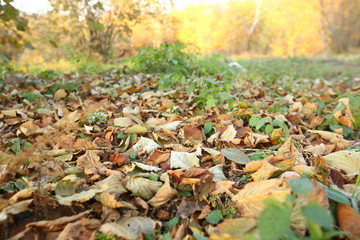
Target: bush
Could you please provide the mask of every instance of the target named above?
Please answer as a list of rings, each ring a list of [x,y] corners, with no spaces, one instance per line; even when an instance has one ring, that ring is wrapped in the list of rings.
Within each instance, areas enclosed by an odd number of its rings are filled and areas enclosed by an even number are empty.
[[[161,44],[159,48],[150,47],[146,47],[140,50],[138,54],[131,59],[132,69],[139,72],[155,74],[159,74],[159,88],[165,90],[181,86],[188,86],[187,91],[190,93],[198,90],[198,94],[197,101],[198,105],[207,109],[215,105],[223,103],[233,98],[231,93],[233,82],[238,76],[240,70],[229,66],[227,59],[220,54],[213,54],[208,56],[200,57],[196,51],[190,52],[186,52],[187,45],[178,42],[173,45],[166,43]]]
[[[8,73],[13,72],[13,70],[12,66],[9,65],[9,60],[4,56],[0,54],[0,89],[1,91],[5,84],[5,75]]]

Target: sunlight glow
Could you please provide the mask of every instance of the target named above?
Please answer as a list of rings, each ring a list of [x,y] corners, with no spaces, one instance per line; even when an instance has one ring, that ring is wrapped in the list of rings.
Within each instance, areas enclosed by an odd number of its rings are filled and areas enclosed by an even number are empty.
[[[33,13],[44,13],[50,10],[51,10],[51,6],[48,0],[14,0],[13,5],[17,8],[24,12],[32,14]],[[184,10],[187,6],[191,5],[208,4],[212,4],[218,2],[227,2],[224,0],[173,0],[174,4],[174,8],[179,11]]]
[[[51,10],[51,6],[48,0],[14,0],[13,5],[15,7],[22,11],[32,14],[35,13],[45,13],[50,10]]]

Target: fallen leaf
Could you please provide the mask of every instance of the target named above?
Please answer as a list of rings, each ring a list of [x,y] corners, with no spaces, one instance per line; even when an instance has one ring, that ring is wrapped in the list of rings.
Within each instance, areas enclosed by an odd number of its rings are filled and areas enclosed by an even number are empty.
[[[0,212],[0,222],[7,220],[8,216],[11,215],[15,215],[24,212],[28,210],[28,206],[33,202],[33,199],[29,199],[29,200],[22,201],[6,207]]]
[[[325,156],[324,157],[325,160],[328,165],[335,168],[339,170],[343,170],[348,176],[355,176],[359,174],[360,172],[360,152],[348,151],[337,151],[339,152],[332,153]]]
[[[255,182],[257,181],[261,181],[269,179],[269,178],[277,173],[278,176],[281,173],[282,169],[276,167],[266,161],[264,161],[261,167],[255,173],[251,174],[251,176]]]
[[[213,175],[213,180],[214,182],[218,182],[227,180],[226,176],[224,175],[223,168],[224,164],[219,164],[213,167],[209,168],[209,172],[213,174],[214,176]]]
[[[106,234],[116,235],[116,236],[127,239],[136,239],[138,235],[130,231],[122,225],[115,223],[105,223],[100,227],[99,231]]]
[[[239,212],[241,212],[242,216],[246,217],[257,218],[264,207],[263,200],[271,196],[272,197],[277,199],[281,201],[284,201],[287,195],[291,193],[291,190],[288,185],[287,180],[283,179],[271,179],[263,181],[249,183],[245,185],[244,189],[240,190],[236,195],[232,197],[232,201],[236,201]]]
[[[156,192],[155,196],[151,198],[148,202],[148,203],[154,207],[158,207],[166,203],[167,202],[173,197],[177,195],[177,191],[170,186],[169,176],[165,180],[165,182],[161,188]]]
[[[168,160],[170,156],[170,152],[165,152],[157,150],[154,150],[149,156],[147,160],[147,161],[152,162],[156,163],[154,164],[159,164],[164,162]]]
[[[327,140],[332,143],[335,144],[337,149],[339,150],[343,150],[348,147],[352,145],[355,142],[353,141],[349,141],[344,139],[342,135],[335,133],[326,131],[316,130],[307,130],[311,133],[320,135],[323,139]]]
[[[182,121],[174,121],[172,122],[160,125],[154,126],[153,127],[155,131],[159,131],[163,129],[169,130],[171,131],[176,130]]]
[[[89,168],[102,166],[102,163],[100,162],[100,158],[97,154],[97,151],[95,150],[87,150],[85,154],[79,157],[77,161],[77,167],[80,168],[85,168],[85,169]]]
[[[9,204],[12,205],[22,200],[32,197],[32,196],[35,191],[35,189],[33,188],[27,188],[23,189],[18,192],[9,199]]]
[[[32,132],[35,132],[41,128],[39,127],[32,122],[34,121],[28,121],[24,123],[19,126],[19,130],[26,136],[30,136]]]
[[[119,225],[123,227],[128,231],[135,234],[137,236],[139,233],[150,234],[154,233],[155,225],[155,221],[150,218],[146,217],[137,216],[133,217],[121,219],[118,222]]]
[[[290,136],[286,141],[278,150],[276,154],[278,156],[284,156],[287,158],[291,158],[296,160],[295,166],[300,164],[303,165],[308,165],[303,156],[291,141],[292,140]]]
[[[339,108],[342,104],[344,107],[344,109],[336,112],[334,113],[334,117],[340,124],[350,128],[353,128],[353,124],[355,123],[355,120],[353,116],[351,111],[349,102],[349,98],[342,98],[338,100],[338,106],[335,108]]]
[[[171,151],[170,160],[170,168],[172,169],[176,168],[187,169],[196,166],[200,166],[199,164],[199,160],[194,153],[181,152]]]
[[[340,203],[337,207],[336,209],[337,213],[337,217],[339,226],[342,230],[347,232],[347,237],[351,240],[355,240],[360,238],[360,217],[356,212],[351,206]]]
[[[58,128],[59,128],[65,125],[71,124],[76,122],[81,119],[82,114],[77,111],[73,111],[75,112],[71,112],[62,117],[62,118],[53,125]]]
[[[180,133],[183,137],[185,146],[187,144],[197,145],[203,141],[203,132],[198,128],[191,125],[187,125],[182,128]]]
[[[104,191],[104,189],[88,189],[90,190],[83,191],[79,193],[74,194],[69,196],[64,196],[56,195],[55,197],[59,204],[69,206],[73,205],[72,204],[72,202],[85,202],[91,199],[97,194]]]
[[[220,139],[220,140],[225,141],[230,141],[234,139],[236,135],[237,131],[235,129],[233,125],[229,125],[225,131],[221,134]]]
[[[255,228],[257,223],[255,219],[253,218],[237,218],[233,219],[225,219],[222,223],[218,224],[216,228],[210,236],[209,239],[212,240],[217,240],[224,239],[228,240],[233,239],[233,240],[240,239],[245,234],[249,232]]]
[[[131,148],[133,148],[135,152],[143,152],[149,153],[158,148],[160,148],[160,144],[159,146],[154,140],[148,138],[142,137],[140,137],[139,141]]]
[[[144,127],[140,125],[135,125],[131,127],[130,127],[125,130],[126,133],[131,134],[140,134],[148,132],[147,128]]]
[[[301,112],[304,116],[308,118],[317,112],[316,111],[316,110],[318,106],[317,103],[310,101],[306,101],[304,105],[302,107]]]
[[[127,117],[118,117],[120,118],[115,118],[114,120],[114,124],[115,126],[124,127],[128,127],[132,125],[133,123],[131,119]]]
[[[224,148],[226,149],[222,149],[221,152],[226,158],[239,164],[246,164],[250,162],[251,161],[249,157],[240,149],[234,148]]]
[[[154,181],[144,178],[135,176],[135,177],[130,178],[125,187],[135,195],[147,200],[151,199],[158,191],[162,186],[163,184],[160,182]]]
[[[54,93],[53,98],[56,102],[57,101],[66,97],[67,97],[68,94],[66,90],[62,88],[59,89]]]

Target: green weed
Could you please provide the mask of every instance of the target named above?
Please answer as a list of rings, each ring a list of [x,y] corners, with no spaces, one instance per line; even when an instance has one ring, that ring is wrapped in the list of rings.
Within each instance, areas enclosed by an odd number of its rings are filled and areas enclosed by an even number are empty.
[[[96,233],[96,239],[99,240],[117,240],[118,238],[114,235],[110,235],[103,233],[98,233],[100,232]]]
[[[266,207],[265,208],[260,215],[259,220],[259,235],[262,240],[273,239],[303,239],[301,236],[291,230],[291,217],[296,208],[300,208],[300,212],[296,213],[302,215],[306,223],[308,230],[309,239],[327,240],[345,233],[335,229],[333,216],[329,212],[316,202],[309,202],[304,204],[300,197],[309,193],[312,191],[313,185],[311,181],[307,178],[303,177],[299,179],[293,179],[289,182],[293,192],[293,195],[288,195],[285,202],[281,202],[274,198],[270,197],[264,201]]]
[[[27,140],[20,140],[19,138],[15,138],[11,140],[10,139],[10,144],[11,142],[12,146],[7,148],[7,150],[11,150],[12,152],[16,154],[20,153],[21,149],[26,148],[32,146],[32,144],[31,143],[26,141]]]
[[[165,90],[178,87],[188,86],[187,90],[188,94],[197,91],[198,96],[196,100],[198,106],[208,109],[216,105],[220,105],[227,102],[230,109],[234,100],[234,96],[230,94],[234,83],[240,74],[240,70],[229,66],[227,60],[224,56],[217,54],[201,57],[196,51],[190,52],[186,52],[187,45],[181,43],[177,43],[172,45],[168,43],[163,43],[159,48],[149,47],[144,48],[135,56],[131,60],[133,70],[140,72],[159,74],[160,89]]]
[[[108,115],[106,113],[98,111],[97,111],[95,112],[94,112],[88,115],[88,116],[85,121],[87,122],[85,123],[92,124],[99,124],[106,123],[107,119],[108,119]]]
[[[54,82],[51,87],[47,90],[47,94],[53,94],[59,89],[65,89],[69,91],[70,92],[74,92],[78,91],[78,84],[74,82],[68,82],[62,83],[58,82]]]
[[[3,86],[4,88],[5,82],[5,75],[14,71],[13,67],[10,65],[9,64],[9,60],[4,56],[0,54],[0,91],[1,93]]]

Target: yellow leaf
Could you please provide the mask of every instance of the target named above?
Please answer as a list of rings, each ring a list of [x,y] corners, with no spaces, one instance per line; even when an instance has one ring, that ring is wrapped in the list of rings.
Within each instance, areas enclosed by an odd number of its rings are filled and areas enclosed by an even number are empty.
[[[237,206],[243,217],[252,217],[257,218],[264,207],[263,200],[271,196],[281,201],[284,201],[287,195],[291,193],[291,189],[289,187],[286,179],[272,179],[268,180],[249,183],[231,199],[237,202]]]
[[[279,173],[281,170],[282,169],[273,166],[273,165],[266,161],[264,161],[263,164],[260,169],[255,172],[256,173],[251,174],[251,176],[255,182],[258,181],[262,181],[268,179],[272,176],[277,172]]]
[[[238,218],[234,219],[227,219],[222,222],[222,223],[218,224],[216,228],[213,233],[214,234],[211,234],[209,239],[212,240],[218,239],[220,240],[224,239],[224,237],[227,239],[235,239],[233,240],[240,239],[245,234],[249,232],[256,227],[256,220],[253,218]]]
[[[335,168],[339,170],[343,170],[348,176],[354,176],[359,174],[360,172],[360,152],[346,151],[337,151],[339,152],[332,153],[325,156],[324,157],[325,160],[328,165]]]
[[[54,94],[53,99],[56,101],[64,98],[67,97],[68,93],[67,94],[66,90],[61,88],[62,89],[58,89]]]
[[[147,128],[144,127],[140,125],[135,125],[131,127],[130,127],[125,130],[126,133],[133,134],[139,134],[146,133],[148,131]]]

